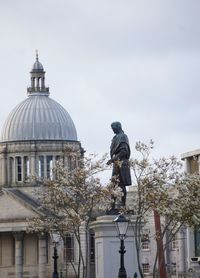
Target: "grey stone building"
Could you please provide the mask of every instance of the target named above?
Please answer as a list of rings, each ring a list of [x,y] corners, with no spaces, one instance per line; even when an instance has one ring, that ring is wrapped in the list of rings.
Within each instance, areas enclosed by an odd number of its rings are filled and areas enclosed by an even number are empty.
[[[49,88],[45,86],[45,71],[36,54],[36,60],[30,72],[31,78],[31,84],[27,91],[28,97],[16,106],[11,112],[7,118],[1,132],[0,147],[0,184],[2,188],[0,199],[0,277],[4,278],[8,277],[13,278],[42,278],[51,277],[52,269],[52,245],[49,236],[25,233],[27,225],[27,220],[38,215],[38,207],[39,205],[33,195],[33,188],[37,185],[32,177],[37,176],[46,179],[52,179],[53,175],[52,170],[55,164],[56,160],[61,159],[66,167],[71,167],[71,159],[63,151],[68,145],[81,150],[81,145],[77,138],[77,133],[73,122],[67,111],[58,103],[49,97]],[[72,249],[74,242],[72,237],[66,241],[68,245],[66,248]],[[61,249],[60,258],[62,259],[65,255]],[[71,254],[76,261],[76,253]],[[60,266],[64,270],[65,266]]]
[[[198,225],[194,228],[187,227],[187,231],[186,254],[186,259],[187,267],[192,274],[192,272],[194,273],[193,277],[200,277],[200,232],[199,225]],[[185,164],[185,169],[186,173],[191,174],[199,174],[200,172],[200,149],[196,149],[196,150],[191,151],[184,153],[183,153],[181,157]]]

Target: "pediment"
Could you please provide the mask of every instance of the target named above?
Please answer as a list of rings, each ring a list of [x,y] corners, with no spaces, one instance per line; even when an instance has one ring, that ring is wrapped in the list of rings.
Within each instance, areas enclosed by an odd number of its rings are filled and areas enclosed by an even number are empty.
[[[32,208],[26,201],[19,198],[13,194],[6,190],[3,190],[3,192],[0,196],[0,222],[9,221],[23,220],[25,221],[30,218],[36,217],[40,214],[38,213],[37,213],[36,209]]]

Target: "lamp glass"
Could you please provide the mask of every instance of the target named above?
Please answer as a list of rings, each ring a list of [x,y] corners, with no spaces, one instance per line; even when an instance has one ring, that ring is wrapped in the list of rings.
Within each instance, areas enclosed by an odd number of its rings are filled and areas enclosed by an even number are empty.
[[[122,214],[121,214],[114,220],[116,228],[118,235],[121,239],[125,238],[127,231],[129,223],[129,220],[125,218],[126,217]]]

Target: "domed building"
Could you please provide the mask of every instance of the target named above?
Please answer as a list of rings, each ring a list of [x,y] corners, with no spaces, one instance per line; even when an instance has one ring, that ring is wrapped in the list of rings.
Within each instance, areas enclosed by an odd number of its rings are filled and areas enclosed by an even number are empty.
[[[63,151],[68,147],[72,147],[78,150],[82,151],[81,145],[77,138],[77,133],[73,121],[67,111],[58,103],[49,97],[49,89],[45,84],[45,71],[36,54],[36,60],[30,72],[31,78],[31,84],[27,91],[28,97],[16,106],[8,116],[2,129],[0,141],[0,183],[2,190],[0,198],[0,277],[23,278],[42,278],[51,277],[52,269],[52,246],[50,243],[50,239],[47,235],[31,234],[26,234],[27,219],[38,216],[38,209],[39,205],[33,195],[33,188],[37,185],[34,178],[35,176],[46,179],[53,179],[53,168],[56,161],[62,159],[65,166],[71,168],[71,158]],[[72,244],[72,239],[69,239],[67,243]]]

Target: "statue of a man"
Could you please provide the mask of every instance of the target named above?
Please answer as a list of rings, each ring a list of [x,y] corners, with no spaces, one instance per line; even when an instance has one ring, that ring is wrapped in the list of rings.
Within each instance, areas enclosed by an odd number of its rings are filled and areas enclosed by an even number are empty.
[[[127,135],[123,132],[122,127],[120,122],[114,122],[110,125],[113,131],[116,135],[113,137],[110,149],[110,155],[111,159],[107,162],[108,165],[112,163],[113,163],[113,166],[112,177],[116,176],[115,177],[119,180],[118,184],[121,188],[123,193],[122,202],[122,206],[125,206],[126,202],[126,194],[127,196],[126,186],[132,185],[131,184],[131,177],[129,163],[130,154],[130,150],[129,141]]]

